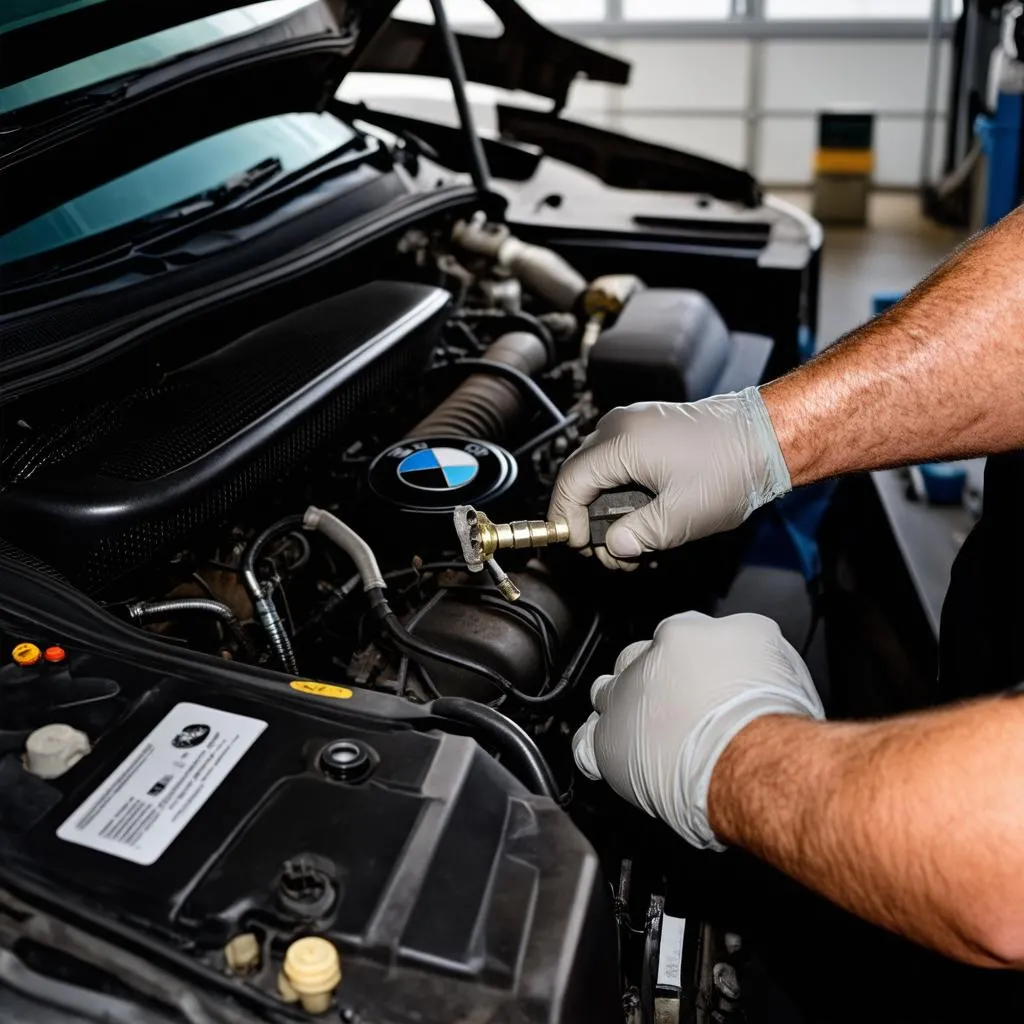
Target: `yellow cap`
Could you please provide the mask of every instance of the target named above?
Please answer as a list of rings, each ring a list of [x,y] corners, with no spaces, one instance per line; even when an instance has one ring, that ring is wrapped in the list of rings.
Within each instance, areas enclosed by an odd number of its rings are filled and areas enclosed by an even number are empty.
[[[323,1013],[328,1009],[332,993],[341,981],[340,959],[336,948],[331,942],[320,937],[313,936],[297,940],[290,945],[286,953],[279,985],[283,996],[288,999],[290,995],[289,989],[299,996],[306,1011],[312,1013]]]
[[[37,663],[42,658],[42,651],[36,644],[27,642],[19,644],[13,648],[12,657],[15,663],[22,666],[29,666]]]

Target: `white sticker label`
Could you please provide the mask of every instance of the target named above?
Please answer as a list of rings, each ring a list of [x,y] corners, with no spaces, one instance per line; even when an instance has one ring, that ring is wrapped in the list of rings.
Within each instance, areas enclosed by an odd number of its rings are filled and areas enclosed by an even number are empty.
[[[152,865],[174,841],[266,728],[264,721],[191,703],[178,703],[119,766],[57,830],[58,838],[142,865]]]
[[[685,930],[685,919],[664,915],[662,921],[657,980],[657,987],[664,988],[682,989],[682,964]]]

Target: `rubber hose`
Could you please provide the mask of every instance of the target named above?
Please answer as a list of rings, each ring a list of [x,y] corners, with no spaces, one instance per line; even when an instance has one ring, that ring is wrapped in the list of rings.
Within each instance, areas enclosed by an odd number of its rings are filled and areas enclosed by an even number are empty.
[[[491,374],[475,373],[462,382],[459,386],[406,436],[410,439],[450,436],[502,441],[522,415],[527,401],[521,389],[511,382]],[[512,332],[502,336],[482,354],[482,361],[511,367],[530,377],[539,372],[547,365],[547,354],[543,342],[533,334],[525,332]]]
[[[524,394],[529,395],[551,420],[554,423],[564,426],[568,425],[568,419],[534,380],[511,365],[478,359],[465,358],[456,361],[453,365],[457,367],[476,368],[488,374],[504,378],[516,384]]]
[[[166,621],[178,615],[195,613],[209,615],[218,619],[232,634],[248,657],[255,658],[255,651],[249,638],[246,634],[233,610],[227,604],[208,598],[177,598],[159,601],[147,602],[137,602],[128,606],[128,614],[133,621],[140,625],[152,622]]]
[[[463,315],[465,320],[478,326],[485,325],[500,336],[513,331],[522,331],[536,335],[544,345],[547,357],[547,365],[554,366],[558,357],[554,336],[548,326],[537,317],[524,311],[513,312],[502,309],[470,310]]]
[[[516,723],[492,707],[459,697],[439,697],[425,705],[425,709],[435,716],[459,723],[487,739],[516,766],[514,771],[531,792],[559,802],[558,788],[547,762],[529,735]]]

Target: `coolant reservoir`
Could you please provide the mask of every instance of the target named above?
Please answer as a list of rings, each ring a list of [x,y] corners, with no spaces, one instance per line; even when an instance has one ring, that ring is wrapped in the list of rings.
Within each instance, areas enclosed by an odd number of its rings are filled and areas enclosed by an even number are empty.
[[[66,724],[54,723],[35,730],[27,737],[24,761],[26,770],[43,779],[52,779],[60,777],[91,750],[89,739],[84,733]]]

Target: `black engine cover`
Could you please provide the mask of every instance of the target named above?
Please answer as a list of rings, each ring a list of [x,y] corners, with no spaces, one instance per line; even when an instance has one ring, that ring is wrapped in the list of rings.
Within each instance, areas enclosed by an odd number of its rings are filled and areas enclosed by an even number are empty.
[[[52,431],[40,430],[22,439],[5,437],[0,460],[7,488],[0,496],[0,512],[5,535],[29,551],[37,552],[79,584],[92,589],[151,559],[153,555],[287,472],[300,459],[332,439],[350,418],[384,396],[414,385],[438,337],[449,301],[448,292],[428,286],[396,282],[374,282],[294,313],[243,336],[221,350],[168,376],[162,383],[68,418],[61,417]]]
[[[263,696],[239,697],[208,684],[156,677],[150,690],[57,785],[49,811],[19,838],[9,834],[12,815],[0,813],[0,844],[10,866],[22,865],[53,888],[102,907],[103,913],[158,935],[214,965],[226,940],[243,931],[256,931],[264,939],[263,967],[245,982],[273,994],[284,946],[302,934],[327,937],[341,953],[343,978],[336,1000],[357,1019],[388,1024],[413,1020],[433,1024],[462,1020],[608,1024],[621,1019],[610,898],[594,853],[563,811],[548,799],[533,795],[470,738],[439,732],[420,732],[371,714],[348,711],[345,698],[330,701],[331,717],[319,715],[324,699],[308,696],[308,711]],[[367,753],[360,770],[337,769],[328,752],[342,742]],[[10,754],[0,766],[47,792],[55,786],[30,776]],[[1,813],[19,792],[12,784],[0,802]],[[311,891],[315,880],[328,880],[325,894]]]

